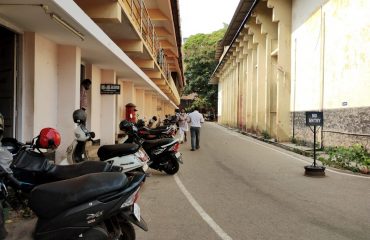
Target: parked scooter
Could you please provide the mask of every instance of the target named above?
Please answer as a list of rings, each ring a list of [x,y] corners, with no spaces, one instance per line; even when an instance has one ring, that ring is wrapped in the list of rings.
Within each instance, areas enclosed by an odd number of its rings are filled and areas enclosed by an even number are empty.
[[[179,141],[174,138],[164,138],[153,140],[146,140],[140,137],[137,132],[138,132],[137,127],[132,123],[124,119],[119,125],[120,129],[126,133],[128,137],[126,142],[134,142],[141,145],[147,153],[151,160],[151,164],[149,164],[149,167],[157,170],[166,172],[168,174],[172,175],[178,172],[179,168],[179,163],[183,163],[181,153],[177,150],[179,150]]]
[[[100,160],[103,161],[109,162],[114,165],[121,167],[123,172],[136,171],[140,171],[144,172],[147,171],[149,158],[145,151],[137,144],[133,143],[124,143],[122,144],[108,145],[104,145],[99,148],[97,153]],[[85,125],[86,121],[86,114],[84,110],[80,109],[74,111],[73,115],[73,119],[77,126],[75,130],[75,139],[67,151],[67,159],[64,159],[61,164],[71,164],[89,160],[89,158],[86,152],[86,145],[87,141],[91,141],[96,135],[92,132],[88,131]]]
[[[135,232],[132,224],[136,224],[147,232],[147,227],[145,222],[140,215],[140,208],[137,204],[138,194],[141,185],[145,178],[145,174],[136,173],[128,177],[124,174],[120,172],[104,172],[102,173],[93,173],[70,179],[39,185],[32,189],[29,199],[29,205],[38,217],[38,221],[33,235],[35,239],[46,240],[51,239],[55,240],[64,239],[126,239],[135,240]],[[16,178],[12,171],[13,155],[4,147],[0,143],[0,239],[5,239],[7,234],[4,224],[3,204],[7,199],[8,192],[7,189],[10,185],[17,190],[24,191],[24,184]],[[59,146],[61,138],[58,132],[54,129],[49,128],[41,131],[36,142],[37,147],[42,148],[55,148]],[[0,139],[1,141],[4,128],[2,115],[0,113]],[[32,167],[33,161],[29,161]]]
[[[58,165],[48,159],[45,155],[45,150],[56,149],[60,143],[60,135],[57,130],[50,128],[45,128],[41,130],[39,135],[28,145],[15,142],[13,138],[11,143],[7,140],[1,142],[6,144],[3,149],[12,150],[10,169],[15,177],[20,181],[19,190],[26,192],[30,192],[35,186],[46,183],[68,179],[91,173],[108,172],[122,172],[122,168],[114,165],[108,162],[91,161],[87,161],[71,165]]]
[[[135,240],[135,231],[132,224],[134,224],[146,231],[148,230],[145,222],[141,217],[140,208],[137,202],[140,187],[145,178],[145,174],[137,174],[127,177],[124,173],[116,172],[105,172],[101,173],[93,173],[70,179],[40,185],[35,187],[30,194],[29,205],[38,218],[33,237],[38,240],[91,239],[101,240],[120,239]],[[7,200],[7,187],[10,186],[21,188],[21,182],[13,176],[10,165],[9,157],[0,157],[0,187],[1,185],[0,197],[1,201],[0,208],[2,210],[3,203]],[[2,230],[5,231],[4,224],[4,219],[2,214],[0,221]],[[5,239],[5,233],[0,239]],[[0,152],[6,151],[3,147]]]

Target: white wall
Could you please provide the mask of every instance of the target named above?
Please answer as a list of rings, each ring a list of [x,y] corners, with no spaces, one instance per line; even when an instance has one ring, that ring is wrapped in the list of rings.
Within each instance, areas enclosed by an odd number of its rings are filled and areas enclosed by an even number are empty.
[[[57,128],[58,99],[58,74],[57,70],[58,66],[58,46],[54,43],[41,36],[36,34],[35,37],[35,68],[34,91],[34,125],[33,136],[37,136],[42,128],[49,127]]]
[[[356,108],[370,105],[370,96],[369,92],[370,86],[370,20],[368,16],[370,7],[370,0],[341,0],[319,1],[294,0],[293,7],[292,60],[292,97],[292,111],[320,110],[321,106],[325,109]]]

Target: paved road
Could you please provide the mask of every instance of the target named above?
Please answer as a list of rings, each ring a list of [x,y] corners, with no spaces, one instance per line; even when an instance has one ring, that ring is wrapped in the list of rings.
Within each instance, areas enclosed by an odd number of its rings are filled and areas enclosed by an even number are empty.
[[[137,228],[137,240],[219,240],[249,240],[272,240],[277,239],[322,240],[370,240],[370,178],[357,177],[326,170],[326,178],[310,178],[303,175],[303,167],[311,163],[310,159],[295,154],[247,137],[212,123],[204,123],[201,134],[201,149],[194,152],[190,152],[190,143],[183,144],[181,149],[185,163],[175,177],[152,171],[153,175],[147,180],[140,200],[142,215],[148,222],[149,232],[144,232]]]

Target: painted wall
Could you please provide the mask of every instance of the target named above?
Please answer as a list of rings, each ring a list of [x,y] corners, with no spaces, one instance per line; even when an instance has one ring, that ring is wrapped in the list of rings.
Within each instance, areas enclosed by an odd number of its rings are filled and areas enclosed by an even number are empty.
[[[312,5],[310,9],[303,3],[308,1],[295,1],[293,8],[294,16],[303,16],[315,9],[317,10],[302,23],[300,18],[293,18],[293,25],[295,30],[292,34],[292,60],[293,79],[295,75],[295,85],[292,89],[292,95],[296,97],[292,101],[292,111],[302,111],[322,108],[329,109],[365,107],[370,105],[370,96],[367,91],[370,87],[370,49],[370,20],[368,13],[370,2],[366,0],[351,1],[347,0],[332,0],[320,6]]]
[[[34,91],[34,125],[33,136],[37,136],[42,128],[49,127],[57,128],[58,102],[58,46],[49,40],[35,33],[35,68]]]
[[[312,138],[306,130],[302,120],[305,111],[312,110],[324,110],[324,129],[321,140],[326,146],[335,145],[348,145],[358,142],[366,143],[369,139],[370,133],[369,121],[370,97],[369,91],[370,87],[370,19],[368,15],[370,7],[370,2],[366,0],[358,0],[354,1],[348,0],[313,1],[293,0],[292,65],[291,111],[295,134],[298,138],[305,139]]]

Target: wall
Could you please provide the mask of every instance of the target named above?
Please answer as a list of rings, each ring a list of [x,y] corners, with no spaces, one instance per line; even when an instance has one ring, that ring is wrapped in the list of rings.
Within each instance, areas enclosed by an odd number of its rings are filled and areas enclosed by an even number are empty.
[[[292,63],[292,99],[291,103],[292,121],[294,118],[294,133],[295,137],[308,140],[313,137],[307,136],[303,122],[298,120],[307,110],[324,110],[324,126],[321,140],[326,146],[342,144],[349,145],[358,141],[365,144],[369,138],[365,136],[370,134],[369,124],[370,114],[370,96],[367,92],[370,88],[370,20],[368,13],[370,2],[366,0],[341,0],[321,1],[314,1],[308,5],[308,1],[296,0],[293,4]]]
[[[57,128],[58,99],[58,61],[58,47],[56,44],[41,36],[36,34],[35,37],[35,68],[34,91],[34,127],[33,136],[37,136],[42,128],[49,127]]]

